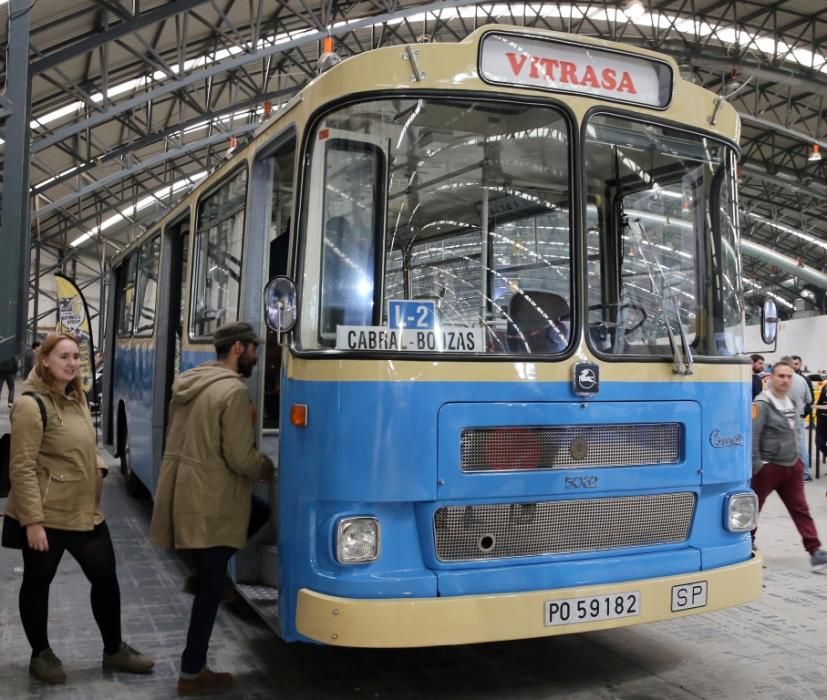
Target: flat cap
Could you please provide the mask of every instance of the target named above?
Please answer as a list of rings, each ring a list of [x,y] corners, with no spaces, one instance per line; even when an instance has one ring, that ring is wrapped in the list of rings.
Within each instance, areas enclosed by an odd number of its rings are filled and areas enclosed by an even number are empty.
[[[213,345],[218,346],[231,344],[237,341],[246,342],[252,342],[258,345],[265,343],[265,339],[256,335],[255,331],[251,324],[241,321],[224,324],[215,331],[213,338]]]

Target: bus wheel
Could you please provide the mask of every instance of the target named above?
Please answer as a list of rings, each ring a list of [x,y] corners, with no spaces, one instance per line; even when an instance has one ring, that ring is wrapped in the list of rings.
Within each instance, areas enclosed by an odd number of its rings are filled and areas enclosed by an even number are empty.
[[[132,469],[131,462],[131,454],[129,444],[128,433],[120,452],[121,472],[123,476],[127,493],[134,498],[144,497],[146,490]]]

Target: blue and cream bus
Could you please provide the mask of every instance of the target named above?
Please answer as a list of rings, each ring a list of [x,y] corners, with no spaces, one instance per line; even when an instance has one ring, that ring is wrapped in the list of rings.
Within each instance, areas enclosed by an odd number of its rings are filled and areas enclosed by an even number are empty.
[[[761,561],[750,549],[758,503],[749,487],[750,364],[744,358],[736,178],[739,120],[732,106],[680,77],[674,61],[644,49],[537,30],[489,25],[456,43],[384,48],[354,56],[321,73],[168,215],[114,261],[108,322],[105,430],[131,491],[154,488],[162,455],[167,403],[175,374],[214,357],[210,336],[224,322],[247,319],[268,336],[250,385],[259,444],[279,465],[275,483],[255,486],[272,504],[271,523],[234,560],[233,575],[239,590],[283,638],[349,646],[404,647],[538,637],[669,619],[751,602],[761,591]]]

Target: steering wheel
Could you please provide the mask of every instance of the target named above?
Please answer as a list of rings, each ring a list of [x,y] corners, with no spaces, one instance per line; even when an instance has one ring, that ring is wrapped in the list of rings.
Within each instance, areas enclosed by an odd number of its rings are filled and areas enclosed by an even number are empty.
[[[629,302],[621,303],[616,302],[614,303],[601,303],[588,306],[588,311],[600,310],[617,307],[619,311],[629,308],[638,312],[641,316],[640,320],[632,326],[623,326],[626,333],[631,333],[641,327],[648,317],[646,309],[640,305]],[[605,328],[616,328],[621,326],[619,322],[600,321],[592,325],[597,326],[601,325]]]

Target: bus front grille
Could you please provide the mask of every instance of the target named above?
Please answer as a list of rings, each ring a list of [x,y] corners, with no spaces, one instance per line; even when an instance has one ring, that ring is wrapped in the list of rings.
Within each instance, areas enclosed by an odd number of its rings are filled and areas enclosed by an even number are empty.
[[[687,539],[695,505],[695,495],[689,492],[614,498],[603,498],[525,503],[441,507],[433,514],[437,558],[441,561],[456,561],[534,556],[607,550],[626,547],[679,543]]]
[[[562,469],[676,464],[680,459],[682,431],[680,423],[636,424],[474,428],[463,430],[460,440],[460,463],[462,471],[469,472],[532,469]]]

